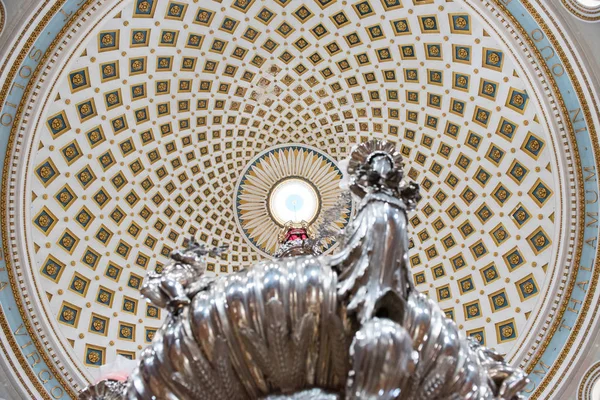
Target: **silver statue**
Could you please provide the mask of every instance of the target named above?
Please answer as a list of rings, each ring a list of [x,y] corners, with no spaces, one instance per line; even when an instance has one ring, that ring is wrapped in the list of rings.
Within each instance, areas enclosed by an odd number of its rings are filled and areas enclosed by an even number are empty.
[[[189,238],[185,251],[173,251],[170,256],[173,262],[165,267],[161,272],[152,271],[147,274],[141,290],[141,295],[157,306],[163,308],[167,308],[171,313],[176,314],[181,311],[183,307],[190,304],[190,299],[200,290],[208,286],[212,279],[204,275],[206,268],[205,255],[218,256],[227,250],[227,246],[209,248],[196,242],[193,238]]]
[[[130,377],[123,399],[200,399],[221,400],[254,399],[276,400],[391,399],[414,400],[521,400],[520,392],[528,382],[524,372],[507,364],[500,355],[463,336],[434,302],[416,291],[409,278],[407,223],[407,212],[413,210],[420,198],[417,184],[403,181],[402,158],[391,143],[371,141],[354,147],[348,167],[351,191],[360,201],[356,216],[349,225],[339,251],[331,256],[304,255],[263,262],[247,270],[212,281],[202,281],[197,255],[186,258],[187,250],[159,275],[152,276],[143,288],[144,296],[158,306],[167,308],[171,313],[150,346],[143,352],[139,365]]]
[[[112,380],[103,380],[95,384],[88,386],[80,393],[79,398],[87,400],[120,400],[124,399],[124,396],[127,389],[127,382]]]

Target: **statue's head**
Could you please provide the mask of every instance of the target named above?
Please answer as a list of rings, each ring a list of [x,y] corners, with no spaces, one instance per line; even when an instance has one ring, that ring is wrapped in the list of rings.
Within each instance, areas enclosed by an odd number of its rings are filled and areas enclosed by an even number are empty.
[[[401,179],[403,175],[403,170],[395,167],[394,162],[392,156],[388,153],[378,151],[371,154],[371,155],[367,160],[367,164],[369,171],[374,179],[379,179],[383,177],[393,176]]]
[[[373,192],[384,191],[394,195],[398,195],[403,175],[403,167],[402,158],[394,143],[377,140],[373,140],[359,144],[352,149],[348,163],[347,171],[350,176],[350,188],[354,194],[362,197],[369,192]]]

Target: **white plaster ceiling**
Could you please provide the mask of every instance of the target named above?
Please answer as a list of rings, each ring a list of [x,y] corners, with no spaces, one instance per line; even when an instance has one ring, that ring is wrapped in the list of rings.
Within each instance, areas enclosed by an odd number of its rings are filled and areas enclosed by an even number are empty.
[[[119,354],[136,357],[160,325],[162,315],[141,301],[137,289],[146,271],[163,265],[169,252],[191,235],[211,244],[228,244],[232,251],[208,265],[212,273],[230,273],[263,257],[245,238],[234,215],[235,187],[251,160],[261,152],[275,145],[300,144],[316,147],[337,161],[345,157],[354,143],[374,137],[396,141],[406,160],[406,174],[422,186],[423,200],[411,220],[411,271],[418,288],[436,299],[462,330],[504,353],[519,345],[519,338],[544,287],[545,278],[554,266],[556,221],[559,221],[554,144],[540,123],[539,110],[508,50],[458,3],[438,0],[305,1],[253,1],[233,0],[192,2],[136,0],[99,25],[91,37],[82,38],[84,51],[65,65],[45,112],[46,124],[35,131],[39,149],[27,160],[32,177],[27,187],[31,197],[30,239],[41,282],[60,329],[84,364],[93,367]]]

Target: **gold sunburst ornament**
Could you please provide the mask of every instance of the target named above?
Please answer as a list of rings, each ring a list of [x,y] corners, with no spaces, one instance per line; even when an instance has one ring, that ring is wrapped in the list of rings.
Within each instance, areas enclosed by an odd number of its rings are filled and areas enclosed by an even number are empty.
[[[285,224],[290,222],[314,224],[321,220],[324,211],[334,206],[342,191],[339,184],[343,175],[335,161],[322,151],[305,145],[282,145],[265,150],[252,160],[241,176],[236,187],[235,208],[236,219],[245,239],[264,255],[271,256],[278,248],[278,235]],[[342,211],[339,219],[334,224],[339,228],[344,228],[351,211],[351,205]]]

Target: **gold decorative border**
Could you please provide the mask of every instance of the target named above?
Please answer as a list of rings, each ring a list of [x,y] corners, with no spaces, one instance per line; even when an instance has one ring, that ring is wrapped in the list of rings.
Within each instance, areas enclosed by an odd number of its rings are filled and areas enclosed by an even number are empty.
[[[553,46],[565,69],[580,101],[595,156],[600,153],[600,146],[597,133],[593,124],[591,112],[580,83],[564,50],[549,27],[529,0],[521,0],[523,5],[537,23]],[[571,330],[571,334],[558,357],[530,398],[534,400],[540,397],[545,388],[551,383],[552,378],[558,371],[574,343],[587,315],[588,310],[592,309],[592,321],[599,311],[591,305],[600,275],[600,260],[597,253],[590,285],[576,323]],[[495,5],[509,18],[522,35],[524,39],[540,61],[544,59],[526,31],[508,10],[501,0],[492,0]],[[560,325],[576,282],[577,274],[573,273],[566,289],[564,299],[558,312],[559,317],[554,319],[550,332],[555,333]],[[563,115],[569,116],[562,96],[547,64],[542,62],[543,68],[552,85]],[[553,335],[544,340],[526,367],[527,372],[531,372],[540,360],[549,345]],[[581,258],[583,243],[583,229],[579,230],[577,238],[580,245],[576,250],[573,265],[578,266]],[[575,158],[579,182],[583,182],[583,180],[578,149],[574,147]],[[584,206],[584,185],[578,185],[578,191],[579,207]],[[574,129],[570,120],[566,119],[569,136],[575,139]],[[589,332],[588,328],[576,349],[575,356],[581,349]],[[572,55],[574,55],[573,49],[565,38],[562,30],[557,29]],[[586,87],[592,87],[585,73],[581,73]],[[581,227],[584,227],[585,214],[581,214],[578,221]],[[597,116],[600,116],[599,110],[594,98],[591,99]],[[576,56],[572,56],[580,71],[584,71]],[[538,0],[537,3],[544,13],[548,14],[546,7]],[[546,396],[550,396],[556,391],[557,381]],[[570,358],[567,369],[571,367],[574,362],[574,357]]]
[[[566,9],[572,14],[576,17],[584,21],[589,22],[596,22],[600,21],[600,6],[593,8],[589,8],[582,5],[578,5],[575,0],[561,0],[561,2]]]
[[[0,0],[0,34],[2,34],[2,32],[5,26],[6,18],[6,9],[4,4],[2,0]]]
[[[95,0],[86,0],[81,6],[69,19],[50,44],[47,50],[39,61],[27,84],[14,118],[6,149],[11,149],[14,143],[19,121],[27,98],[34,86],[34,82],[50,56],[74,23]],[[43,17],[23,46],[12,65],[5,80],[0,96],[0,105],[4,103],[9,92],[8,87],[15,77],[18,69],[39,36],[54,16],[60,11],[66,0],[56,0],[50,9]],[[77,399],[77,394],[64,378],[62,372],[57,369],[54,361],[50,359],[34,330],[22,303],[16,300],[18,310],[23,320],[23,324],[32,340],[38,352],[54,377],[63,388],[70,398]],[[52,399],[41,384],[17,345],[3,312],[0,312],[0,323],[13,351],[31,382],[43,399]],[[10,284],[15,300],[19,299],[21,292],[17,284],[11,263],[10,250],[7,245],[8,241],[6,225],[6,220],[1,218],[2,232],[3,252]],[[8,63],[23,37],[33,22],[32,18],[23,28],[18,38],[8,54],[0,70],[0,77],[6,68]],[[12,163],[12,157],[7,153],[5,159],[2,174],[2,181],[7,182],[10,167]],[[7,190],[2,189],[0,211],[2,216],[7,216]],[[46,0],[38,10],[37,16],[50,1]]]
[[[521,62],[522,60],[517,54],[510,49],[509,43],[503,40],[504,45],[508,47],[510,52],[515,58],[517,62],[524,71],[526,69]],[[572,182],[576,181],[571,177],[573,174],[573,167],[567,165],[566,172],[570,181]],[[480,17],[485,20],[486,16],[481,13],[482,9],[471,6],[472,11],[476,13]],[[528,336],[536,324],[532,323],[529,327],[526,334],[521,333],[520,338]],[[519,353],[521,348],[524,346],[524,340],[520,340],[519,345],[513,352],[515,354]],[[546,302],[549,296],[548,291],[544,291],[541,301],[543,305]],[[547,117],[544,110],[540,110],[544,117],[548,130],[551,130]],[[554,269],[551,276],[546,279],[550,279],[550,286],[556,277],[554,274],[558,271]],[[546,324],[550,324],[553,320],[554,314],[550,315],[551,316],[546,315]],[[569,141],[564,138],[561,142],[568,147],[567,150],[570,150],[571,146]],[[558,156],[554,140],[552,140],[552,145],[555,156],[558,160]],[[563,200],[560,196],[560,210],[569,211],[564,207]],[[559,219],[559,232],[563,232],[563,226],[562,219]],[[564,191],[562,181],[558,180],[560,192]],[[502,36],[500,32],[493,27],[488,25],[500,37]],[[534,321],[538,319],[541,315],[539,312],[535,317]],[[543,325],[540,327],[546,332],[548,328]],[[533,85],[532,81],[528,76],[527,78],[530,84]],[[544,90],[549,90],[548,85],[544,85]],[[563,278],[566,279],[569,275],[563,273]],[[468,0],[464,0],[466,5],[470,6]],[[571,225],[574,229],[577,225],[573,222]],[[560,236],[556,242],[561,242]],[[550,135],[550,139],[554,139],[554,136]],[[555,263],[557,265],[558,258],[558,254]],[[560,298],[560,294],[553,297]],[[543,103],[539,98],[538,100],[542,105]],[[514,356],[509,360],[509,362],[513,360]],[[570,153],[566,152],[568,157]],[[506,28],[503,24],[501,27]],[[535,91],[536,96],[539,94]],[[482,2],[485,0],[479,0]]]
[[[581,380],[578,391],[577,396],[577,400],[592,400],[592,392],[595,385],[600,377],[600,362],[597,362],[590,367],[585,374]]]
[[[28,363],[23,358],[21,353],[14,352],[14,349],[18,349],[19,346],[12,335],[6,333],[11,331],[10,327],[7,322],[2,306],[0,304],[0,325],[5,337],[18,360],[20,365],[23,366],[23,362]],[[19,369],[13,363],[11,358],[7,356],[5,359],[8,363],[14,373],[13,376],[16,376],[20,382],[23,388],[32,399],[35,398],[34,394],[30,391],[28,386],[20,374],[15,372]],[[34,385],[39,392],[40,389],[35,385],[37,381],[32,379],[31,374],[26,370],[27,375]],[[0,339],[0,347],[5,355],[9,353]],[[44,395],[44,392],[40,392],[40,394]],[[35,376],[32,377],[35,379]]]
[[[120,0],[113,4],[111,8],[105,12],[103,17],[98,20],[91,29],[83,38],[84,40],[90,35],[92,30],[99,24],[103,21],[107,14],[111,13],[118,7],[122,4],[122,0]],[[70,361],[70,366],[79,372],[81,376],[85,378],[85,374],[79,366],[79,363],[71,357],[68,353],[63,352],[62,354],[66,355]],[[50,322],[48,325],[57,339],[58,343],[62,346],[63,349],[66,349],[65,343],[64,343],[58,338],[61,337]],[[35,275],[32,275],[32,279],[33,285],[38,295],[42,294],[41,293],[38,287],[38,285],[35,279]],[[49,322],[51,319],[49,317],[42,300],[41,309]],[[61,74],[65,67],[65,66],[74,55],[72,52],[67,58],[66,62],[62,65]],[[59,33],[59,36],[57,36],[50,46],[56,46],[56,45],[60,40],[58,39],[64,36]],[[32,79],[37,81],[37,68],[32,75]],[[29,253],[27,253],[27,260],[29,263],[29,265],[33,265],[32,261],[30,257]],[[48,92],[51,92],[55,86],[57,82],[53,82]],[[49,47],[47,51],[47,55],[55,51],[50,47]],[[41,58],[40,65],[46,63],[46,58]],[[39,120],[36,122],[34,131],[37,131],[39,124]],[[41,108],[45,108],[48,98],[46,98]],[[30,157],[32,149],[30,147],[29,151],[28,158]],[[27,232],[25,232],[25,242],[27,242]],[[77,48],[82,43],[80,41],[75,48]],[[28,96],[28,92],[25,92],[24,96]],[[74,388],[77,388],[78,384],[74,384]],[[26,220],[21,221],[26,225]],[[21,316],[25,319],[27,317],[24,315]],[[64,27],[70,26],[73,25],[71,21],[71,25],[68,25]],[[54,54],[55,58],[57,55],[55,52]],[[86,6],[82,6],[82,8],[86,8]],[[71,377],[68,381],[72,381]],[[17,288],[18,291],[22,289]],[[21,108],[18,109],[20,112]]]

